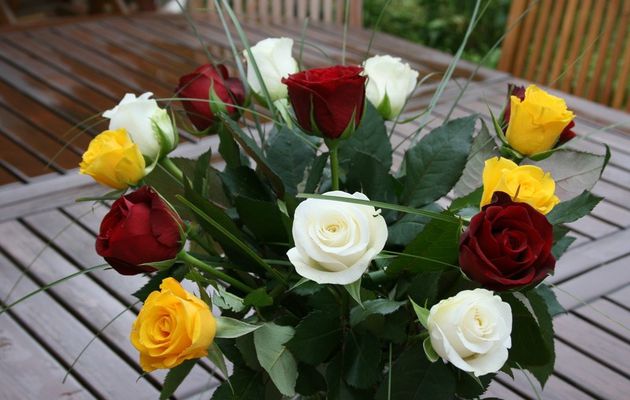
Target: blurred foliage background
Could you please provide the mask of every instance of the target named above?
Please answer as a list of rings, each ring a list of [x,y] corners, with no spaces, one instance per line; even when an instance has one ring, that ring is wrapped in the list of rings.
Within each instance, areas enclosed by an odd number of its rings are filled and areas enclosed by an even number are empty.
[[[392,34],[454,55],[460,45],[473,12],[475,1],[469,0],[391,0],[384,13],[377,30]],[[480,62],[504,32],[510,4],[510,0],[488,0],[490,2],[478,24],[471,35],[463,54],[464,59],[475,62]],[[388,0],[364,0],[364,24],[368,29],[373,29],[383,8],[387,4]],[[483,65],[492,68],[496,67],[500,54],[500,45],[484,60]],[[483,1],[480,10],[484,8],[487,2]]]

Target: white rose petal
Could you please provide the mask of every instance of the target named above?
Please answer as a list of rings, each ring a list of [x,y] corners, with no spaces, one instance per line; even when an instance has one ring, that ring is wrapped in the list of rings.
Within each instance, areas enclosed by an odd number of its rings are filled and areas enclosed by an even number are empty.
[[[449,362],[463,371],[472,372],[476,377],[499,371],[508,358],[508,350],[511,346],[512,315],[510,306],[490,291],[482,289],[460,291],[456,296],[441,301],[431,308],[428,319],[429,336],[433,347],[436,352],[444,361]]]
[[[331,200],[317,199],[307,199],[298,206],[295,212],[292,232],[295,246],[286,254],[299,275],[319,283],[348,284],[357,281],[367,269],[372,259],[384,248],[388,233],[387,226],[384,219],[374,207]],[[331,191],[324,195],[354,198],[364,200],[369,200],[363,193],[350,194],[340,191]]]
[[[298,72],[298,65],[296,60],[292,56],[293,39],[287,38],[268,38],[259,42],[250,49],[268,92],[273,102],[274,101],[288,97],[288,89],[281,81],[282,78],[294,73]],[[248,64],[247,71],[247,79],[250,86],[254,92],[260,96],[264,95],[253,64],[249,58],[248,51],[243,51]]]
[[[396,118],[401,112],[407,98],[414,90],[418,76],[418,72],[410,68],[409,64],[403,63],[401,59],[387,55],[381,56],[376,55],[363,62],[364,73],[368,78],[366,90],[366,95],[368,99],[383,115],[385,119],[392,120]],[[386,96],[389,102],[389,107],[384,107],[383,103]]]
[[[177,144],[177,137],[172,125],[171,120],[166,110],[160,108],[155,100],[150,98],[154,94],[147,92],[138,97],[130,93],[126,94],[116,107],[103,113],[103,117],[110,119],[109,130],[115,130],[123,128],[127,131],[133,142],[137,144],[142,154],[152,160],[158,158],[174,149]]]

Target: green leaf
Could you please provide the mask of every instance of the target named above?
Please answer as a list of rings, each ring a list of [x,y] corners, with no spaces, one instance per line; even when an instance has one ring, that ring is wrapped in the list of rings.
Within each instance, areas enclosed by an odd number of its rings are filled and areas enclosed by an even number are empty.
[[[212,152],[212,148],[210,146],[207,151],[200,155],[195,164],[194,172],[193,177],[193,189],[204,197],[208,195],[208,184],[207,180]]]
[[[253,370],[261,370],[262,368],[258,360],[255,347],[253,335],[246,335],[237,338],[234,342],[240,356],[242,360],[244,365]]]
[[[457,395],[464,399],[478,398],[483,395],[494,378],[496,374],[487,374],[477,378],[474,374],[458,370],[456,371],[457,379]],[[491,400],[484,396],[483,400]]]
[[[264,307],[269,306],[273,304],[273,299],[266,291],[265,287],[261,287],[256,289],[248,294],[244,299],[244,306]]]
[[[324,311],[316,311],[310,313],[302,319],[295,329],[295,335],[286,345],[294,356],[299,360],[312,365],[317,365],[327,360],[331,353],[340,346],[342,337],[341,324],[339,314],[336,310]]]
[[[229,373],[226,365],[224,356],[218,344],[215,342],[208,348],[208,359],[220,370],[224,377],[228,377]]]
[[[545,284],[541,284],[532,290],[537,293],[536,294],[544,299],[549,311],[550,315],[554,317],[558,315],[567,313],[566,309],[559,303],[557,299],[555,294],[549,286]]]
[[[220,177],[231,198],[233,199],[241,197],[262,200],[274,200],[268,188],[261,180],[254,170],[246,166],[237,167],[226,169],[220,173]]]
[[[222,383],[213,394],[212,400],[260,400],[265,398],[264,384],[262,380],[262,373],[240,368],[235,368],[233,374],[229,377],[229,381]]]
[[[513,328],[511,336],[512,342],[512,346],[509,352],[509,365],[515,368],[519,365],[527,369],[536,366],[546,366],[552,357],[548,350],[540,328],[535,318],[524,304],[511,293],[502,293],[501,298],[509,304],[512,310],[513,324]]]
[[[253,234],[260,243],[288,243],[292,237],[290,232],[291,226],[291,221],[278,209],[278,203],[242,197],[237,197],[235,203],[241,221],[251,230]]]
[[[243,336],[260,329],[263,325],[255,325],[251,324],[232,318],[220,316],[216,316],[216,338],[227,338],[231,339],[236,338]]]
[[[592,194],[586,191],[584,191],[578,196],[570,200],[557,204],[547,216],[548,221],[552,224],[570,223],[590,213],[594,208],[603,198]]]
[[[431,341],[429,337],[428,337],[424,339],[423,344],[423,349],[427,358],[430,362],[435,362],[440,358],[439,356],[434,349],[432,345]]]
[[[220,140],[219,147],[219,152],[221,156],[226,163],[228,168],[236,168],[241,166],[241,154],[238,146],[231,133],[226,130],[224,124],[219,124],[218,135]]]
[[[213,304],[220,308],[224,310],[230,310],[236,312],[241,312],[246,308],[243,302],[243,299],[231,293],[226,291],[223,287],[219,285],[216,290],[215,294],[213,297]]]
[[[399,302],[386,299],[376,299],[374,300],[368,300],[363,303],[363,307],[359,306],[355,306],[350,313],[350,322],[351,326],[355,326],[364,320],[369,316],[375,314],[386,315],[392,313],[401,307],[406,302]]]
[[[479,212],[480,208],[481,198],[483,193],[483,189],[484,188],[480,187],[462,197],[454,199],[448,208],[449,211],[455,213],[465,209],[472,209],[475,213]]]
[[[428,319],[430,312],[430,310],[426,308],[422,307],[417,304],[410,298],[410,301],[416,314],[418,318],[418,320],[425,329],[428,329]]]
[[[362,192],[371,200],[393,203],[397,203],[395,192],[396,182],[395,178],[390,175],[390,170],[379,162],[374,156],[357,152],[353,157],[350,164],[346,179],[346,188],[348,192],[353,192],[357,191]]]
[[[375,384],[381,376],[381,368],[379,367],[381,363],[382,353],[379,340],[373,335],[366,333],[360,333],[352,331],[346,338],[345,351],[344,375],[347,383],[352,386],[361,389],[366,389]]]
[[[371,156],[375,158],[385,171],[389,171],[392,164],[392,158],[393,152],[383,119],[371,103],[366,102],[363,116],[360,124],[350,138],[342,142],[339,147],[339,163],[342,169],[346,171],[350,171],[350,167],[353,160],[357,154],[362,154]]]
[[[403,255],[399,255],[386,270],[387,274],[395,274],[405,270],[417,273],[431,271],[438,271],[452,268],[457,262],[459,243],[459,237],[461,229],[460,225],[445,222],[438,220],[432,220],[425,228],[404,250]]]
[[[300,363],[298,366],[298,377],[296,385],[296,392],[304,396],[310,396],[326,390],[326,381],[320,372],[314,367],[307,364]]]
[[[182,363],[174,368],[170,369],[166,376],[162,390],[160,394],[160,400],[165,400],[171,397],[171,396],[177,389],[190,372],[196,363],[197,359],[187,360]]]
[[[534,290],[528,290],[525,294],[538,323],[543,340],[550,355],[548,362],[544,365],[535,367],[530,367],[529,369],[538,380],[543,387],[553,372],[555,360],[554,333],[552,319],[546,299]]]
[[[411,281],[408,291],[409,296],[415,303],[430,306],[436,303],[440,280],[442,273],[438,272],[427,272],[415,275]]]
[[[411,206],[423,206],[433,202],[447,194],[460,178],[466,164],[471,145],[477,114],[468,117],[452,120],[433,130],[407,151],[404,157],[404,169],[406,173],[403,184],[402,203]]]
[[[550,173],[556,183],[556,195],[561,199],[565,201],[577,196],[586,191],[590,190],[599,179],[605,165],[606,159],[605,155],[597,155],[589,153],[565,149],[561,149],[552,154],[549,158],[538,162],[532,162],[528,161],[525,163],[537,165],[545,171]]]
[[[288,350],[285,345],[293,336],[295,331],[292,327],[286,326],[280,326],[273,323],[267,323],[254,332],[254,341],[257,357],[261,365],[268,373],[271,379],[279,391],[286,396],[294,396],[297,377],[297,367],[296,362],[293,356]]]
[[[326,400],[364,400],[371,397],[369,392],[361,391],[348,385],[344,379],[344,373],[345,363],[350,361],[345,357],[343,352],[339,352],[328,364],[326,368],[326,379],[327,387]]]
[[[425,227],[431,220],[431,217],[411,214],[405,214],[396,222],[388,227],[388,235],[387,242],[391,245],[404,246],[410,243]],[[434,203],[433,203],[423,208],[426,210],[437,212],[442,211],[441,207]]]
[[[328,160],[329,153],[324,153],[314,158],[310,167],[307,173],[308,178],[307,179],[304,190],[305,193],[314,193],[320,183],[322,176]]]
[[[431,363],[418,345],[407,348],[395,361],[392,372],[391,391],[391,400],[452,400],[455,394],[456,386],[455,378],[447,365],[441,362]],[[376,400],[388,400],[388,383],[385,379],[377,391]]]
[[[457,196],[464,196],[478,189],[482,183],[482,175],[486,160],[499,154],[495,140],[491,135],[484,120],[481,120],[481,129],[473,141],[464,170],[461,177],[454,187],[454,191]]]
[[[266,162],[275,173],[282,179],[287,193],[293,195],[297,194],[297,187],[303,181],[305,169],[311,164],[316,155],[316,150],[319,146],[321,139],[314,137],[305,135],[297,130],[291,130],[285,126],[272,132],[268,140],[266,150]]]
[[[160,290],[160,286],[163,280],[168,277],[172,277],[179,281],[181,281],[188,272],[188,268],[183,265],[176,265],[171,268],[167,270],[159,271],[153,275],[149,281],[141,288],[137,291],[132,294],[136,298],[141,301],[144,302],[151,292]]]
[[[352,283],[345,285],[344,286],[345,289],[356,302],[361,306],[362,306],[361,297],[361,279],[358,280]]]
[[[558,259],[562,256],[570,246],[576,239],[575,237],[569,236],[565,236],[555,242],[552,248],[552,253],[555,258]]]

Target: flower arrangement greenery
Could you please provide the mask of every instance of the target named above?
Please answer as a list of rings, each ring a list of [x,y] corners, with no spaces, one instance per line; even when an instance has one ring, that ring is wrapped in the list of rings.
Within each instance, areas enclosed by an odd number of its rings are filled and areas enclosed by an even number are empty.
[[[110,128],[93,139],[83,157],[79,171],[114,189],[116,200],[102,222],[95,251],[120,275],[150,273],[149,283],[134,294],[144,304],[129,334],[144,370],[169,369],[161,398],[169,398],[200,357],[208,357],[226,378],[212,399],[428,399],[479,398],[499,371],[529,370],[543,385],[554,369],[553,316],[564,311],[543,279],[554,272],[556,261],[573,241],[565,225],[587,214],[601,199],[589,192],[606,165],[607,157],[570,150],[564,145],[573,138],[574,115],[562,100],[535,86],[508,88],[507,105],[501,116],[490,115],[491,129],[478,114],[450,120],[409,145],[400,168],[394,170],[386,121],[397,121],[417,83],[418,73],[397,57],[374,56],[359,65],[341,65],[303,70],[292,54],[293,39],[269,38],[243,51],[248,70],[243,77],[231,76],[223,65],[205,65],[182,77],[176,91],[191,124],[177,121],[148,94],[126,95],[116,107],[104,113]],[[220,171],[210,163],[211,150],[194,160],[168,156],[178,145],[178,131],[183,125],[197,135],[217,134],[225,167]],[[247,107],[252,100],[267,108],[265,116]],[[245,113],[255,117],[256,126],[248,126],[240,120]],[[446,209],[437,203],[449,193],[455,198]],[[184,279],[196,287],[191,291],[181,286]]]

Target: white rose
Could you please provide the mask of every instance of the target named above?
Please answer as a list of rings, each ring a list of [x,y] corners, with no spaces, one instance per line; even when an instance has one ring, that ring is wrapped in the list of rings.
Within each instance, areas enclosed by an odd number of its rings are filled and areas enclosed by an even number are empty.
[[[154,160],[174,149],[177,144],[177,135],[167,111],[159,107],[155,99],[149,99],[154,93],[147,92],[138,97],[130,93],[126,94],[116,107],[103,113],[103,117],[110,119],[109,130],[124,128],[128,133],[134,143],[138,145],[141,153],[149,159]]]
[[[263,80],[272,101],[282,99],[288,97],[288,91],[286,85],[281,82],[282,78],[294,73],[298,72],[298,65],[296,60],[292,56],[293,39],[287,38],[268,38],[259,42],[250,49]],[[243,51],[248,64],[247,73],[247,79],[250,86],[255,93],[260,96],[264,95],[262,88],[255,71],[254,66],[250,59],[247,51]]]
[[[366,90],[366,95],[368,99],[379,111],[383,117],[388,120],[393,120],[400,114],[407,98],[414,90],[418,76],[418,72],[410,68],[409,64],[402,62],[400,58],[392,57],[388,55],[380,56],[376,55],[363,62],[364,73],[368,78]]]
[[[374,207],[331,200],[315,199],[308,199],[298,205],[295,212],[292,230],[295,247],[287,252],[288,258],[295,267],[298,274],[318,283],[349,284],[358,280],[368,267],[370,262],[384,247],[388,234],[387,226],[384,219]],[[350,194],[340,191],[330,191],[326,195],[369,200],[363,193]]]
[[[482,289],[460,291],[456,296],[441,301],[431,308],[428,319],[428,329],[432,346],[436,352],[444,361],[448,361],[461,370],[474,373],[475,377],[499,371],[508,358],[508,350],[511,346],[512,314],[510,306],[490,291]]]

